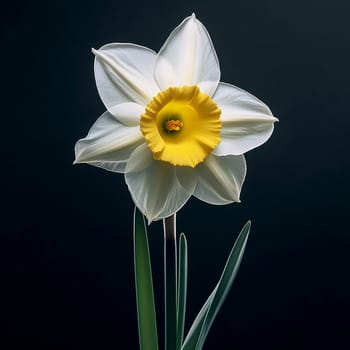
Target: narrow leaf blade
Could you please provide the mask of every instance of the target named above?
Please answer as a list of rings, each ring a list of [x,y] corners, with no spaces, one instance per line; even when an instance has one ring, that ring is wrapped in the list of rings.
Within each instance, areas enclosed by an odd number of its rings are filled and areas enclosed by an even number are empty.
[[[158,350],[158,341],[156,319],[154,299],[152,274],[147,235],[144,218],[141,212],[135,207],[134,216],[134,257],[135,279],[138,325],[140,350]]]
[[[236,276],[243,256],[247,241],[250,230],[251,224],[249,220],[243,228],[240,233],[231,251],[227,261],[220,279],[215,289],[216,289],[213,299],[209,306],[202,325],[197,344],[194,350],[201,350],[204,344],[205,340],[217,314],[223,303],[229,291]]]
[[[215,288],[208,298],[192,324],[192,325],[185,339],[181,348],[181,350],[195,350],[201,330],[204,321],[210,305],[211,305],[213,299],[216,292],[216,288]]]
[[[184,233],[181,233],[179,240],[179,256],[178,279],[178,290],[177,313],[177,349],[181,350],[180,349],[183,341],[186,308],[187,292],[187,287],[188,265],[188,256],[187,241]]]

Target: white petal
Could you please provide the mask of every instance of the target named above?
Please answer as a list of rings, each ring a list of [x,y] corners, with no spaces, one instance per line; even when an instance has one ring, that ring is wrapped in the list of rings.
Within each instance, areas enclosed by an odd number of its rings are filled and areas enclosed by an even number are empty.
[[[205,202],[216,205],[220,205],[235,202],[239,202],[240,191],[246,175],[246,163],[243,155],[237,156],[228,156],[218,157],[210,154],[205,161],[197,166],[198,182],[194,194],[197,198]]]
[[[103,46],[99,50],[91,49],[96,56],[94,65],[96,83],[101,98],[107,109],[124,102],[134,102],[144,106],[158,93],[159,89],[155,83],[153,75],[156,58],[156,53],[148,48],[132,44],[113,43]]]
[[[268,140],[272,133],[274,122],[278,120],[272,114],[269,108],[261,101],[247,92],[230,84],[220,83],[212,98],[218,105],[222,112],[221,117],[222,122],[221,137],[221,142],[213,152],[215,155],[229,155],[227,154],[239,155],[259,146]]]
[[[176,175],[179,182],[188,192],[193,193],[195,188],[197,184],[197,174],[192,168],[184,166],[177,166],[175,167],[176,173]]]
[[[144,144],[138,147],[132,154],[127,164],[125,175],[126,182],[132,197],[136,205],[146,216],[149,222],[170,216],[179,210],[185,204],[192,194],[196,184],[194,171],[188,176],[186,181],[182,173],[178,176],[182,179],[178,179],[177,168],[166,162],[154,160],[152,154],[147,145]]]
[[[109,111],[112,114],[121,122],[125,125],[130,126],[138,126],[140,121],[140,117],[143,112],[146,111],[144,107],[136,103],[130,102],[125,102],[127,103],[122,103],[117,105],[110,108]]]
[[[126,165],[127,165],[127,161],[123,161],[121,162],[86,162],[90,165],[92,165],[103,169],[109,171],[117,173],[125,173]]]
[[[122,124],[112,115],[107,111],[96,121],[85,138],[79,140],[75,146],[75,152],[76,158],[75,163],[88,163],[95,166],[101,167],[107,170],[117,172],[124,172],[127,160],[128,160],[131,154],[144,140],[142,135],[138,127],[129,127]]]
[[[170,35],[158,54],[155,71],[155,78],[162,91],[170,86],[198,85],[202,91],[211,96],[214,92],[220,80],[220,69],[218,59],[213,44],[207,31],[203,25],[192,15],[184,20]]]

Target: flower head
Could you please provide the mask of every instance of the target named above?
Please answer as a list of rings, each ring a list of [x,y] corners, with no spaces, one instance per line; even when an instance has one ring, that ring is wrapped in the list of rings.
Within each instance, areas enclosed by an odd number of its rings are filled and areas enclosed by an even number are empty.
[[[192,15],[184,20],[170,35],[158,54],[147,48],[132,44],[108,44],[93,52],[95,56],[95,75],[98,91],[107,110],[94,124],[86,137],[78,141],[75,147],[76,163],[87,163],[110,171],[123,173],[131,195],[136,205],[150,221],[168,217],[180,209],[192,195],[208,203],[219,205],[238,202],[246,171],[244,153],[264,143],[273,132],[273,123],[277,120],[265,104],[247,92],[232,85],[220,82],[220,71],[218,59],[210,37],[204,26]]]

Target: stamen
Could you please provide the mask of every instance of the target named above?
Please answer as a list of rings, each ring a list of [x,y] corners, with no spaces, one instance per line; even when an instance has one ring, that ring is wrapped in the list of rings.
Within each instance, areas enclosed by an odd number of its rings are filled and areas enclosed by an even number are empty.
[[[179,120],[170,120],[166,122],[165,125],[166,130],[170,132],[176,131],[180,131],[181,127],[183,127],[183,123]]]

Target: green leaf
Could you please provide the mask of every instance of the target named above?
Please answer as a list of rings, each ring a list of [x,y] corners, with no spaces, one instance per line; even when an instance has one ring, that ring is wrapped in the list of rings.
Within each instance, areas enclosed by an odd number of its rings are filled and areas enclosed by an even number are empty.
[[[248,221],[241,231],[232,249],[227,261],[220,279],[218,283],[202,308],[195,320],[185,340],[181,350],[201,350],[205,340],[217,314],[223,303],[230,289],[238,271],[246,245],[251,225],[250,221]]]
[[[244,252],[246,245],[252,222],[248,221],[243,228],[240,233],[232,249],[220,279],[216,287],[216,291],[212,301],[209,307],[204,321],[201,330],[197,343],[196,350],[202,349],[205,340],[208,334],[210,328],[230,289],[238,271]]]
[[[180,349],[183,341],[185,318],[186,309],[187,289],[188,262],[187,243],[186,238],[184,233],[181,233],[179,240],[179,256],[178,279],[178,289],[177,298],[178,296],[177,305],[177,349],[181,350]]]
[[[185,339],[181,348],[181,350],[194,350],[196,347],[202,326],[209,307],[211,303],[216,292],[216,288],[215,288],[208,298],[207,300],[198,314],[191,327]]]
[[[144,218],[141,212],[135,207],[134,216],[134,255],[135,277],[136,296],[137,308],[138,326],[140,350],[158,350],[158,343],[156,319],[152,278],[152,274],[148,242],[146,228]]]

